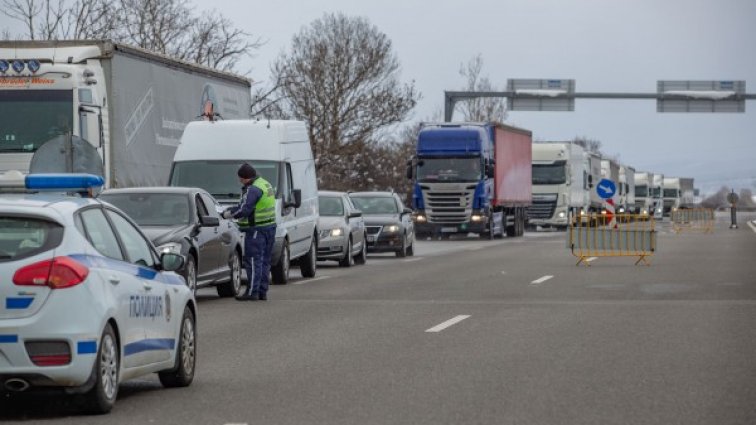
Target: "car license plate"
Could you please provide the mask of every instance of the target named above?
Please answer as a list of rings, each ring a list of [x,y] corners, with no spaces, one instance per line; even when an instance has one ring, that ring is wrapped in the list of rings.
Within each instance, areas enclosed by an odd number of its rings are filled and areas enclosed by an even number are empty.
[[[367,238],[367,242],[371,243],[374,242],[375,242],[375,236],[373,235],[368,235]]]
[[[444,233],[453,233],[457,232],[457,228],[455,227],[444,227],[440,230]]]

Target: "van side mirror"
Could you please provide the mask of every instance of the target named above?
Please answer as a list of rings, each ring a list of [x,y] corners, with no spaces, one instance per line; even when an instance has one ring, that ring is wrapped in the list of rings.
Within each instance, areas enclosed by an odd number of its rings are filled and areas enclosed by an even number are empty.
[[[289,202],[285,204],[285,208],[293,207],[296,208],[300,208],[301,204],[301,190],[299,189],[294,189],[292,190],[293,202]]]
[[[593,188],[593,179],[592,175],[588,175],[588,184],[589,188]]]
[[[406,164],[406,175],[407,179],[411,180],[413,178],[412,161],[413,160],[408,160]]]

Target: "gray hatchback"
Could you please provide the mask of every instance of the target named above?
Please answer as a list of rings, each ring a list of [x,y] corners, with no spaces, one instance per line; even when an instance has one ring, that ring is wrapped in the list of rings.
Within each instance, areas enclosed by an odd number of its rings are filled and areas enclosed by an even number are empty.
[[[365,264],[367,255],[366,231],[361,211],[354,207],[348,195],[344,192],[326,191],[319,191],[318,195],[319,201],[319,239],[317,255],[317,260],[337,260],[342,267],[349,267],[355,264]]]

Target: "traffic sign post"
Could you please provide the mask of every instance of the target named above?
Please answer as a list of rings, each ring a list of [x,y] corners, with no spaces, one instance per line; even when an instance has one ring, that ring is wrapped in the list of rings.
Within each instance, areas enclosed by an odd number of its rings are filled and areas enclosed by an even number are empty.
[[[609,226],[616,227],[614,200],[612,199],[616,192],[616,184],[612,180],[606,179],[601,179],[596,187],[596,191],[599,197],[605,200],[607,205],[606,210],[606,221]]]

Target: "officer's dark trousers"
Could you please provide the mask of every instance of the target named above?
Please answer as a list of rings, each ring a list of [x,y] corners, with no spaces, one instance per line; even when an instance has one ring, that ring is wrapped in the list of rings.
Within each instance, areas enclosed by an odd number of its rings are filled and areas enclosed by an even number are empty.
[[[245,231],[245,255],[248,261],[245,261],[245,267],[250,288],[249,294],[266,295],[268,291],[272,251],[275,238],[276,225],[264,227],[256,227]]]

